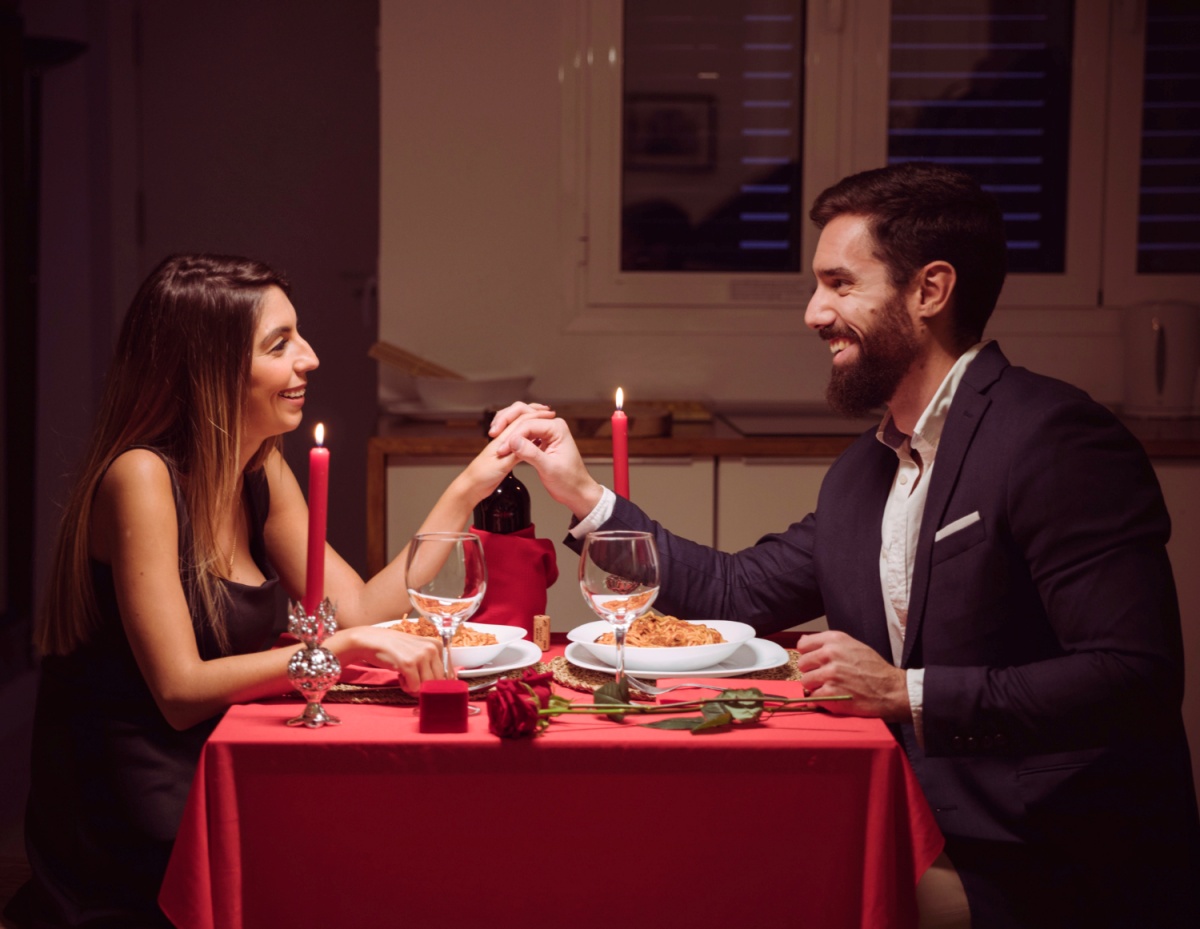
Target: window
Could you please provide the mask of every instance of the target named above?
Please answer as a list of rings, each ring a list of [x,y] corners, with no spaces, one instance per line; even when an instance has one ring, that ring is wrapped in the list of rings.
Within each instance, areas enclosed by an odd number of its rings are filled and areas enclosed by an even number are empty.
[[[973,171],[1000,199],[1009,233],[1011,270],[1000,305],[1075,309],[1151,298],[1192,296],[1200,251],[1200,132],[1200,73],[1194,62],[1199,16],[1189,0],[1071,2],[1065,0],[592,0],[580,7],[587,58],[580,130],[583,171],[578,222],[583,251],[574,266],[578,310],[570,326],[582,330],[797,331],[812,286],[808,269],[817,236],[805,214],[815,194],[848,173],[906,159],[935,159]]]
[[[1200,67],[1196,65],[1200,36],[1200,13],[1192,0],[1148,0],[1143,15],[1139,4],[1116,5],[1113,21],[1109,79],[1108,166],[1105,191],[1103,303],[1119,306],[1157,300],[1196,300],[1197,274],[1200,269]]]
[[[803,9],[801,0],[752,0],[733,4],[719,0],[641,0],[625,4],[620,271],[625,272],[667,271],[799,273],[802,222],[798,167],[801,153]]]
[[[581,166],[579,187],[568,186],[563,225],[577,232],[581,245],[566,270],[578,310],[567,324],[569,331],[630,331],[799,332],[812,285],[808,268],[817,237],[807,218],[808,191],[822,189],[850,169],[843,153],[852,141],[840,124],[839,88],[857,82],[845,50],[866,33],[876,47],[886,35],[886,0],[854,0],[854,6],[877,11],[863,20],[840,15],[837,3],[788,0],[592,0],[578,5],[579,29],[565,38],[579,47],[579,86],[564,80],[565,111],[578,107],[580,125],[566,121],[566,163]],[[883,124],[872,118],[877,129],[870,150],[883,151]],[[870,110],[885,113],[885,94],[877,92]]]
[[[1145,31],[1137,255],[1138,273],[1181,273],[1200,269],[1200,57],[1200,13],[1193,2],[1178,0],[1150,0]]]

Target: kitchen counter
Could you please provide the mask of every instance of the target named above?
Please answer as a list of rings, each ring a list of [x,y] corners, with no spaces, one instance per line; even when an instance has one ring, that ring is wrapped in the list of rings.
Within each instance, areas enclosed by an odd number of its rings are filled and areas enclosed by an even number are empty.
[[[861,432],[875,424],[878,419],[847,420],[813,409],[763,405],[718,411],[715,415],[691,415],[667,422],[662,429],[665,435],[637,435],[636,427],[628,440],[631,458],[832,459],[841,453]],[[384,565],[387,510],[387,469],[390,463],[464,463],[485,445],[483,417],[448,415],[439,419],[381,416],[378,434],[368,439],[367,496],[368,567],[372,575]],[[1126,420],[1127,427],[1142,441],[1152,460],[1200,460],[1200,417],[1184,420]],[[583,457],[610,457],[611,437],[602,434],[591,419],[585,423],[591,434],[576,433],[576,443]]]

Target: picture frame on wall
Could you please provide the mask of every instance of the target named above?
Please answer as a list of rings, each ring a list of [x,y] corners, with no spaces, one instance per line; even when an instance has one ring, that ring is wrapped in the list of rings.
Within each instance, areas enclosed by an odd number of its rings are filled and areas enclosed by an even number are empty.
[[[626,170],[651,171],[712,171],[716,164],[716,100],[712,95],[692,94],[671,95],[657,94],[627,94],[624,101],[623,165]]]

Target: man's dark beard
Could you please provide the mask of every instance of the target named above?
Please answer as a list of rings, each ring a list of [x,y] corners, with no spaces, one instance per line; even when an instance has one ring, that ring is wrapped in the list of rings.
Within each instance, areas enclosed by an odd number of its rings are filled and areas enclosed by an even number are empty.
[[[902,297],[897,295],[883,307],[876,325],[859,344],[859,358],[853,365],[833,367],[826,395],[827,400],[836,413],[849,417],[861,417],[889,401],[918,355],[919,348],[911,318],[907,314]]]

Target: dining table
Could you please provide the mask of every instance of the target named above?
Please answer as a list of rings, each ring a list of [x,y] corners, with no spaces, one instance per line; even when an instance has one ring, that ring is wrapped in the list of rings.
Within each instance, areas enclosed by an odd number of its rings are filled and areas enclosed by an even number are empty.
[[[470,716],[465,733],[422,733],[413,707],[372,702],[328,703],[341,724],[312,728],[285,725],[297,712],[298,701],[284,698],[230,707],[203,749],[159,900],[164,911],[179,929],[239,929],[243,927],[550,926],[573,929],[630,924],[651,927],[916,927],[916,883],[944,846],[942,837],[902,749],[882,721],[822,712],[777,712],[766,719],[705,734],[646,727],[650,716],[559,715],[534,738],[500,738],[489,731],[488,713]],[[555,692],[585,707],[592,695],[556,682]],[[761,681],[766,693],[796,694],[789,681]],[[558,642],[543,657],[546,663],[564,653]]]

